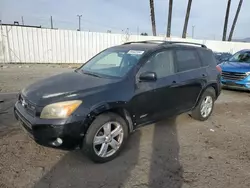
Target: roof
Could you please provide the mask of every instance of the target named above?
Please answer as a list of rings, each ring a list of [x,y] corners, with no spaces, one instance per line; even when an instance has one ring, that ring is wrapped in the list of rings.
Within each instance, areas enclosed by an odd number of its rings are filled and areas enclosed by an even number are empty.
[[[154,44],[138,43],[132,43],[126,44],[126,43],[118,46],[116,46],[116,48],[119,47],[124,49],[135,50],[143,50],[145,51],[158,47],[158,44]]]
[[[145,50],[154,48],[158,47],[167,46],[169,47],[173,45],[183,46],[184,45],[186,46],[199,47],[207,49],[207,47],[203,44],[189,42],[173,41],[155,40],[150,40],[146,41],[141,41],[127,42],[122,45],[119,45],[124,48],[126,48],[127,47],[131,49],[132,48],[138,49],[143,49]]]
[[[239,52],[250,52],[250,49],[242,49],[244,50],[240,50]]]
[[[196,43],[182,42],[176,41],[178,42],[172,41],[168,41],[154,40],[150,40],[148,41],[143,41],[127,42],[123,44],[111,47],[111,48],[108,49],[115,50],[119,49],[124,50],[129,50],[148,51],[152,51],[163,48],[167,47],[182,46],[190,47],[194,48],[198,48],[204,50],[210,50],[205,45]]]

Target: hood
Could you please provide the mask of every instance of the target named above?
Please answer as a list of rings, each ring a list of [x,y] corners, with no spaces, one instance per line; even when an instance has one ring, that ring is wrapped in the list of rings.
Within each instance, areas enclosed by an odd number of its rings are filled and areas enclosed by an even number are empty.
[[[237,72],[243,73],[248,72],[250,72],[250,63],[238,62],[226,62],[219,64],[222,69],[222,71]]]
[[[117,82],[117,79],[112,79],[96,77],[91,75],[84,74],[79,72],[67,72],[69,73],[64,73],[44,79],[34,83],[23,90],[22,93],[25,97],[33,103],[37,105],[43,105],[47,103],[58,101],[62,100],[62,98],[69,97],[76,97],[80,95],[86,95],[92,92],[96,92],[100,90],[105,90],[109,84],[113,84],[113,83]]]

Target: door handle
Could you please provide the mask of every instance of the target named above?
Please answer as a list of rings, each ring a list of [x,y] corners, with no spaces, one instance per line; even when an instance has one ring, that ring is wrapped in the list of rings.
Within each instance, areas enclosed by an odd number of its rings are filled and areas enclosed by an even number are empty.
[[[202,77],[206,77],[207,75],[206,74],[202,74]]]
[[[170,88],[178,87],[179,85],[179,83],[178,85],[176,81],[172,81],[172,86],[171,84]]]

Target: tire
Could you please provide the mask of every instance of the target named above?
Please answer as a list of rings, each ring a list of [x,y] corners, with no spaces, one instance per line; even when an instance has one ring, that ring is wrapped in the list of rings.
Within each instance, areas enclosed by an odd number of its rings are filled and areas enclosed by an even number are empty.
[[[124,119],[118,115],[114,113],[109,112],[100,115],[94,120],[88,129],[86,134],[83,140],[83,143],[82,148],[85,154],[93,161],[97,163],[102,163],[110,161],[117,157],[124,146],[125,143],[128,137],[128,127]],[[119,126],[122,130],[122,131],[119,129],[122,133],[116,137],[113,137],[110,133],[110,137],[105,135],[109,135],[105,133],[104,127],[106,128],[108,125],[108,123],[112,125],[110,129],[112,133],[112,127],[116,128]],[[98,151],[103,147],[109,147],[105,150],[110,150],[111,152],[111,149],[115,151],[115,153],[110,152],[110,154],[106,156],[99,156],[103,154],[98,155]],[[100,144],[94,145],[94,141],[96,137],[103,139],[104,136],[106,138],[100,142],[103,144]],[[115,146],[119,146],[117,150],[110,146]],[[116,142],[113,145],[114,138]],[[118,138],[120,138],[120,140],[116,140]],[[97,135],[97,134],[101,134],[102,135]],[[116,143],[120,143],[120,145],[118,144]]]
[[[200,121],[204,121],[208,119],[212,113],[213,112],[214,104],[216,97],[215,90],[211,87],[210,87],[205,90],[205,91],[202,95],[198,103],[194,109],[193,109],[191,113],[191,117],[195,119]],[[203,101],[206,99],[210,99],[210,97],[212,101],[211,102],[211,110],[209,110],[208,109],[209,113],[202,113],[202,109]]]

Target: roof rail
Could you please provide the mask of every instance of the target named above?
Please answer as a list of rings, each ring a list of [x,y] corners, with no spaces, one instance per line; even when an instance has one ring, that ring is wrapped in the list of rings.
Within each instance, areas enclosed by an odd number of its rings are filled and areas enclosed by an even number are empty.
[[[137,43],[148,43],[155,44],[160,43],[162,45],[177,44],[189,44],[201,46],[203,48],[207,48],[207,46],[203,44],[190,42],[173,41],[159,40],[148,40],[146,41],[136,41],[128,42],[124,43],[124,45],[128,44]]]
[[[207,46],[203,44],[198,43],[188,42],[174,41],[165,41],[167,42],[163,44],[189,44],[201,46],[203,48],[207,48]]]
[[[167,41],[161,40],[148,40],[146,41],[133,41],[124,43],[123,45],[137,43],[163,43]]]

